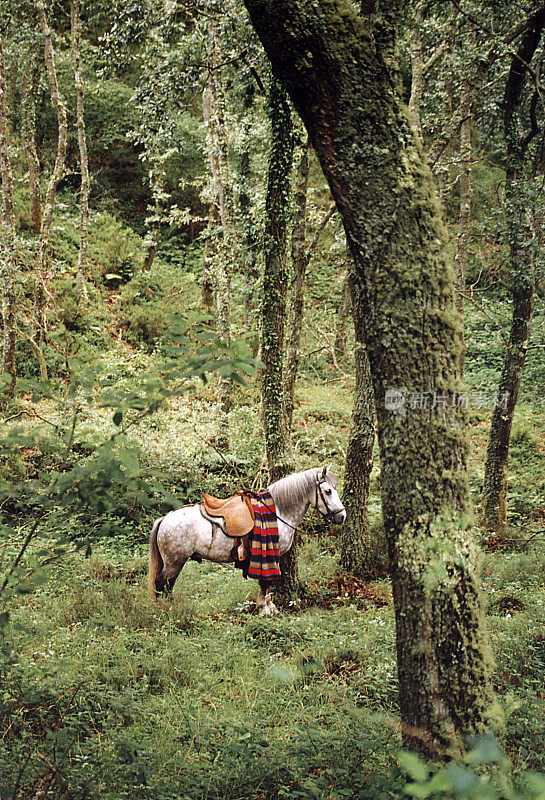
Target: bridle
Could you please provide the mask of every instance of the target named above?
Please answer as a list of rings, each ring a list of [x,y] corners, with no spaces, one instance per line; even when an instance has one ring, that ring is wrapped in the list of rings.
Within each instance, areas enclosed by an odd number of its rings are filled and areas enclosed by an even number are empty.
[[[316,480],[315,493],[316,491],[315,503],[315,507],[319,512],[327,525],[334,523],[334,515],[345,509],[344,507],[334,511],[330,509],[327,502],[322,489],[322,483],[328,483],[327,478],[317,475]],[[324,513],[319,509],[318,498],[320,498],[327,513]]]

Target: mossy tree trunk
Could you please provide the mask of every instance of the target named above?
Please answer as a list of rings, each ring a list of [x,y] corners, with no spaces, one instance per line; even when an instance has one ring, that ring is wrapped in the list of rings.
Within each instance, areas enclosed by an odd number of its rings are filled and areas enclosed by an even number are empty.
[[[305,139],[299,150],[294,185],[294,213],[291,246],[293,277],[291,288],[285,368],[284,397],[286,419],[288,432],[291,432],[294,403],[294,394],[300,356],[300,345],[304,305],[305,278],[308,259],[306,251],[307,203],[307,193],[309,169],[309,147],[308,138],[305,134]]]
[[[511,288],[513,307],[509,341],[500,379],[497,402],[494,408],[486,456],[482,506],[482,526],[501,537],[507,531],[507,475],[510,434],[530,337],[535,293],[535,280],[532,248],[525,244],[533,238],[525,192],[525,156],[529,142],[537,132],[534,109],[533,124],[528,133],[521,137],[519,130],[519,121],[523,89],[526,81],[527,69],[539,44],[545,21],[545,11],[536,15],[534,24],[524,35],[510,69],[503,100],[503,124],[507,155],[505,211],[509,250]]]
[[[429,754],[457,750],[462,732],[487,728],[493,702],[479,583],[479,556],[470,528],[471,511],[465,465],[466,434],[453,402],[437,403],[433,410],[417,402],[397,402],[400,397],[443,396],[457,392],[457,365],[462,344],[461,326],[455,303],[453,271],[445,257],[445,238],[434,183],[412,132],[400,94],[395,50],[397,3],[369,4],[368,19],[360,18],[347,0],[320,0],[302,5],[298,0],[245,0],[254,26],[273,64],[303,119],[342,218],[355,267],[355,277],[366,321],[365,340],[373,383],[381,459],[381,490],[395,605],[400,710],[406,740]]]
[[[234,232],[234,205],[229,156],[229,145],[224,112],[224,88],[221,82],[218,48],[214,28],[210,25],[208,52],[210,62],[207,84],[203,97],[203,113],[207,130],[207,148],[212,177],[222,231],[221,245],[215,255],[215,281],[217,320],[217,330],[219,337],[226,345],[230,345],[231,337],[230,312],[230,296],[232,269],[236,251],[236,244]],[[220,419],[216,441],[218,448],[224,450],[229,449],[229,412],[231,404],[232,380],[228,377],[221,377],[220,382]]]
[[[323,217],[315,231],[308,248],[300,250],[298,243],[292,243],[292,259],[294,267],[294,276],[291,289],[291,300],[289,313],[285,376],[284,385],[284,397],[288,430],[291,431],[294,405],[295,389],[300,358],[300,347],[303,321],[304,317],[305,291],[306,275],[308,267],[317,252],[321,234],[335,213],[336,207],[333,203]],[[298,237],[302,234],[299,230]]]
[[[54,167],[47,186],[42,221],[39,246],[38,272],[36,282],[33,317],[33,328],[31,343],[36,349],[46,333],[45,313],[46,309],[46,287],[48,279],[48,251],[54,210],[55,196],[58,184],[64,173],[67,147],[68,132],[66,108],[59,91],[53,46],[50,29],[47,20],[45,6],[43,0],[36,0],[36,5],[44,46],[44,54],[50,90],[51,101],[56,113],[58,129],[57,147]],[[44,360],[38,357],[40,368],[41,377],[47,379],[47,372]]]
[[[261,378],[262,386],[262,407],[268,469],[271,481],[275,481],[293,471],[294,465],[289,433],[286,422],[283,389],[283,366],[284,340],[288,278],[287,227],[291,186],[290,179],[294,149],[292,114],[286,93],[278,80],[272,76],[269,89],[267,106],[271,129],[271,137],[265,210],[263,293],[262,316],[262,360],[264,365]],[[276,587],[281,594],[294,596],[300,593],[301,588],[297,564],[297,533],[290,551],[282,556],[280,563],[282,576]]]
[[[340,565],[343,570],[362,578],[371,579],[378,577],[383,569],[385,560],[377,537],[372,535],[369,524],[368,505],[371,472],[373,464],[373,449],[375,438],[375,418],[373,392],[369,362],[365,346],[365,319],[363,299],[354,275],[352,266],[349,262],[348,284],[351,289],[355,334],[355,358],[356,380],[351,426],[348,442],[345,465],[342,500],[347,512],[347,517],[342,529]]]
[[[80,243],[78,255],[78,264],[76,276],[76,285],[78,301],[81,307],[87,308],[88,302],[88,294],[85,279],[88,246],[89,224],[89,206],[90,178],[84,112],[84,84],[81,66],[81,28],[80,5],[79,0],[71,0],[71,18],[72,48],[74,67],[74,75],[77,99],[76,104],[76,116],[80,165],[82,179],[81,183],[80,204],[81,209],[80,226]]]
[[[341,300],[337,314],[335,328],[334,354],[336,362],[340,362],[344,358],[346,351],[347,334],[348,320],[352,303],[350,287],[349,268],[347,265],[347,271],[343,281],[341,295]]]
[[[36,111],[36,92],[40,77],[35,54],[30,54],[26,68],[21,95],[21,132],[22,146],[27,164],[30,201],[30,216],[32,227],[38,235],[41,230],[42,212],[41,195],[39,179],[39,161],[36,148],[36,127],[35,123]]]
[[[15,269],[15,229],[13,205],[11,170],[9,161],[6,113],[6,81],[3,42],[0,35],[0,173],[2,188],[2,213],[0,221],[0,274],[2,294],[3,345],[2,350],[2,372],[11,378],[5,392],[10,397],[14,396],[16,383],[15,353],[16,345],[16,292]]]
[[[244,275],[244,313],[243,326],[248,331],[255,331],[259,326],[259,310],[256,303],[260,292],[260,268],[259,257],[261,234],[261,220],[256,221],[255,207],[251,200],[253,175],[251,155],[253,144],[254,101],[255,95],[254,82],[249,80],[245,87],[243,105],[243,119],[242,148],[239,154],[238,167],[238,206],[240,213],[240,229],[243,253],[241,261]],[[254,349],[257,349],[257,342],[254,342]]]
[[[201,284],[201,296],[200,305],[208,314],[212,314],[214,303],[214,290],[215,286],[214,275],[214,261],[217,252],[216,241],[216,230],[220,222],[218,209],[216,203],[212,202],[209,206],[209,212],[208,221],[203,246],[203,264]]]
[[[262,399],[264,428],[268,469],[273,481],[293,470],[293,457],[286,423],[283,393],[283,364],[286,305],[288,282],[287,226],[291,185],[290,181],[294,144],[291,111],[286,93],[277,79],[272,77],[268,100],[268,110],[271,127],[271,139],[265,207],[263,295],[262,316],[262,358],[264,365],[262,376]]]

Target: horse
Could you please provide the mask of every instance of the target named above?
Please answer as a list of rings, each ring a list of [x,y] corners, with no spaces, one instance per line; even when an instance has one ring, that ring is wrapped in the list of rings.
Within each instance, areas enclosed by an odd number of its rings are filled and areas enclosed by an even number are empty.
[[[218,563],[225,563],[237,560],[233,545],[233,539],[224,534],[220,526],[212,523],[202,515],[199,502],[170,512],[164,517],[154,522],[150,536],[148,582],[150,596],[155,599],[164,593],[171,593],[177,578],[188,558],[198,561],[204,559]],[[343,523],[347,514],[336,490],[337,480],[328,467],[310,469],[289,475],[269,485],[267,489],[274,501],[277,517],[279,555],[287,552],[292,545],[295,532],[309,507],[316,508],[327,522]],[[271,595],[272,582],[260,579],[256,605],[262,615],[270,616],[277,611]]]

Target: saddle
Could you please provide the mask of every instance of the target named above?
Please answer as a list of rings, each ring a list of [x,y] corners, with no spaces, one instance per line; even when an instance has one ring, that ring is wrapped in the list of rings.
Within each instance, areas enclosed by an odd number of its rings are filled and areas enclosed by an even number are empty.
[[[218,522],[226,535],[235,539],[235,546],[239,560],[244,560],[246,556],[246,548],[241,540],[254,529],[254,513],[249,496],[242,491],[235,495],[226,499],[220,499],[205,493],[203,499],[202,508],[206,516]],[[220,518],[224,524],[219,523]]]

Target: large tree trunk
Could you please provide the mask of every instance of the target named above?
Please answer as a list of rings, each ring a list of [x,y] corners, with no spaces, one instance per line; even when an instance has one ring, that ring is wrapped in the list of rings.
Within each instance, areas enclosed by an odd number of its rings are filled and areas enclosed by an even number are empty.
[[[378,578],[384,565],[384,555],[381,551],[382,547],[376,536],[372,535],[369,524],[368,505],[371,472],[373,464],[373,449],[375,438],[375,421],[373,391],[368,357],[365,347],[365,318],[363,300],[353,272],[353,266],[349,264],[348,284],[351,289],[355,334],[355,359],[356,381],[353,412],[346,457],[342,500],[347,512],[347,517],[342,529],[340,565],[343,570],[363,578],[369,579]]]
[[[303,4],[295,0],[245,0],[254,26],[276,70],[300,112],[344,223],[366,322],[365,341],[372,374],[381,456],[381,487],[395,603],[400,707],[406,738],[428,753],[457,748],[459,732],[486,729],[493,700],[479,587],[478,552],[469,525],[471,509],[465,466],[466,435],[453,403],[437,403],[432,411],[416,403],[399,404],[404,392],[411,398],[424,394],[434,397],[456,392],[457,363],[462,345],[460,318],[456,311],[452,268],[446,262],[444,233],[433,179],[422,158],[400,98],[395,46],[397,7],[387,3],[383,14],[374,13],[377,4],[369,4],[374,33],[369,34],[348,0],[319,0]]]
[[[2,213],[0,223],[0,275],[2,287],[3,347],[2,352],[2,372],[11,378],[5,393],[10,397],[14,396],[16,381],[15,357],[16,339],[16,310],[15,265],[14,253],[15,245],[15,227],[13,205],[11,171],[9,161],[6,116],[6,88],[5,67],[2,38],[0,36],[0,174],[2,186]]]
[[[541,38],[541,33],[545,24],[545,11],[536,16],[534,25],[525,33],[518,50],[518,57],[513,59],[506,85],[503,104],[504,136],[507,148],[505,212],[510,254],[510,273],[513,304],[510,336],[499,385],[498,400],[494,408],[486,458],[482,506],[482,525],[486,530],[502,536],[507,529],[507,469],[511,429],[529,342],[534,303],[535,283],[532,248],[524,244],[533,237],[524,189],[525,177],[525,153],[530,139],[537,131],[532,129],[527,137],[521,139],[518,130],[518,118],[527,71],[525,66],[530,63]]]
[[[84,85],[81,67],[81,48],[80,44],[81,36],[80,0],[73,0],[71,4],[71,20],[74,74],[77,97],[76,114],[81,174],[82,178],[80,200],[81,210],[80,233],[80,242],[76,280],[76,284],[78,300],[81,306],[86,307],[88,303],[88,294],[85,279],[85,275],[88,247],[90,179],[84,115]]]

